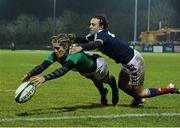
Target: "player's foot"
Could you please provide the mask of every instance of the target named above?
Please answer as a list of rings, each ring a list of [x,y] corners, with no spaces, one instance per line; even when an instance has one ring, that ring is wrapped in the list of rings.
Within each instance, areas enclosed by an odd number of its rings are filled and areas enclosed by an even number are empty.
[[[116,90],[112,90],[112,103],[114,106],[118,103],[119,99],[119,96],[118,89]]]
[[[143,104],[145,102],[145,98],[140,98],[138,99],[133,99],[130,105],[130,107],[136,107],[140,104]]]
[[[171,93],[172,94],[176,93],[179,94],[180,94],[180,89],[176,89],[176,85],[172,83],[169,83],[171,84],[167,84],[169,85],[166,87],[171,88],[173,89]]]
[[[107,88],[104,88],[103,93],[101,96],[101,104],[103,105],[107,105],[108,101],[106,97],[108,92]]]
[[[172,91],[174,92],[172,93],[180,94],[180,89],[176,89]]]

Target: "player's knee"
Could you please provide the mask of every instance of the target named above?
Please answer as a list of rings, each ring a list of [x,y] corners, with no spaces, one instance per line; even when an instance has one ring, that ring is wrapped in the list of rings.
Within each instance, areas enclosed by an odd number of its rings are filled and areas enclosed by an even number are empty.
[[[135,94],[137,98],[143,98],[144,96],[144,92],[145,94],[144,90],[139,88],[140,89],[136,89],[134,90],[134,94]]]
[[[139,93],[139,97],[143,98],[147,96],[149,93],[147,89],[144,89]]]
[[[141,92],[137,93],[137,97],[141,98],[142,96],[143,98],[143,94],[144,93]]]

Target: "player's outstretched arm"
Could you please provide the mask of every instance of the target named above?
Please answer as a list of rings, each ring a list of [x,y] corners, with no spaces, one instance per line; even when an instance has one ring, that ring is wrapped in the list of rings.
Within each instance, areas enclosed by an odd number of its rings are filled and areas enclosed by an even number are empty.
[[[79,52],[83,50],[85,51],[94,50],[101,46],[102,44],[102,42],[100,41],[95,41],[95,42],[84,44],[77,44],[80,46],[74,46],[70,47],[70,54],[73,54]]]
[[[51,65],[51,64],[53,64],[48,61],[47,60],[43,61],[40,65],[38,65],[32,69],[29,73],[25,74],[22,78],[21,81],[24,82],[28,81],[31,77],[37,75],[41,73]]]
[[[86,37],[77,36],[77,35],[73,33],[69,33],[67,34],[69,38],[69,39],[75,43],[86,43],[90,41],[88,40],[86,35]]]
[[[71,61],[69,61],[65,63],[62,67],[57,69],[49,74],[44,76],[44,77],[46,81],[49,80],[55,79],[60,77],[64,75],[69,71],[74,68],[74,63]]]

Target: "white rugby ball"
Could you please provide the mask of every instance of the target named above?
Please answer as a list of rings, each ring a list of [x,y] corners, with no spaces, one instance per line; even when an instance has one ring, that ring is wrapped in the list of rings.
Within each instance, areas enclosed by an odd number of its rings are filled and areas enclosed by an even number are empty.
[[[15,101],[18,103],[23,103],[31,99],[35,93],[36,89],[36,87],[29,81],[27,82],[25,82],[20,85],[17,89],[15,93]]]

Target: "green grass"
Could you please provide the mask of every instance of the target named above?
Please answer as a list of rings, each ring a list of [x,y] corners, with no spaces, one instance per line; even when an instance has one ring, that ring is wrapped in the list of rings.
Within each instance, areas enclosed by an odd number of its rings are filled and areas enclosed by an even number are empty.
[[[155,116],[141,117],[132,117],[102,118],[62,119],[55,120],[33,121],[26,120],[6,121],[2,122],[2,119],[15,119],[20,118],[24,119],[33,118],[37,119],[41,118],[68,117],[86,116],[90,115],[99,116],[119,115],[126,114],[141,114],[145,113],[149,114],[162,113],[180,113],[180,95],[174,94],[175,95],[169,94],[157,97],[147,99],[145,104],[137,108],[130,108],[128,106],[132,99],[131,97],[120,91],[120,101],[116,107],[111,105],[111,92],[109,86],[105,85],[109,90],[108,96],[109,106],[104,107],[100,105],[100,98],[98,92],[90,80],[86,79],[75,72],[71,71],[63,77],[44,83],[37,91],[33,98],[28,102],[21,104],[16,103],[14,99],[14,95],[16,88],[20,85],[22,76],[30,70],[36,65],[42,62],[49,52],[47,51],[13,51],[1,50],[0,53],[0,126],[14,126],[18,127],[23,126],[40,126],[47,127],[49,126],[54,127],[58,126],[67,127],[96,127],[96,126],[100,127],[104,126],[111,127],[132,127],[130,126],[139,127],[137,126],[146,127],[176,127],[180,126],[180,116],[172,116],[174,117],[163,116],[153,117]],[[180,70],[180,54],[174,53],[143,53],[146,63],[146,70],[145,87],[163,87],[171,82],[176,83],[178,88],[180,88],[180,76],[179,78]],[[104,55],[109,64],[110,71],[118,78],[118,75],[121,65],[115,63]],[[52,71],[60,66],[56,63],[49,68],[49,69],[42,73],[42,75]]]

